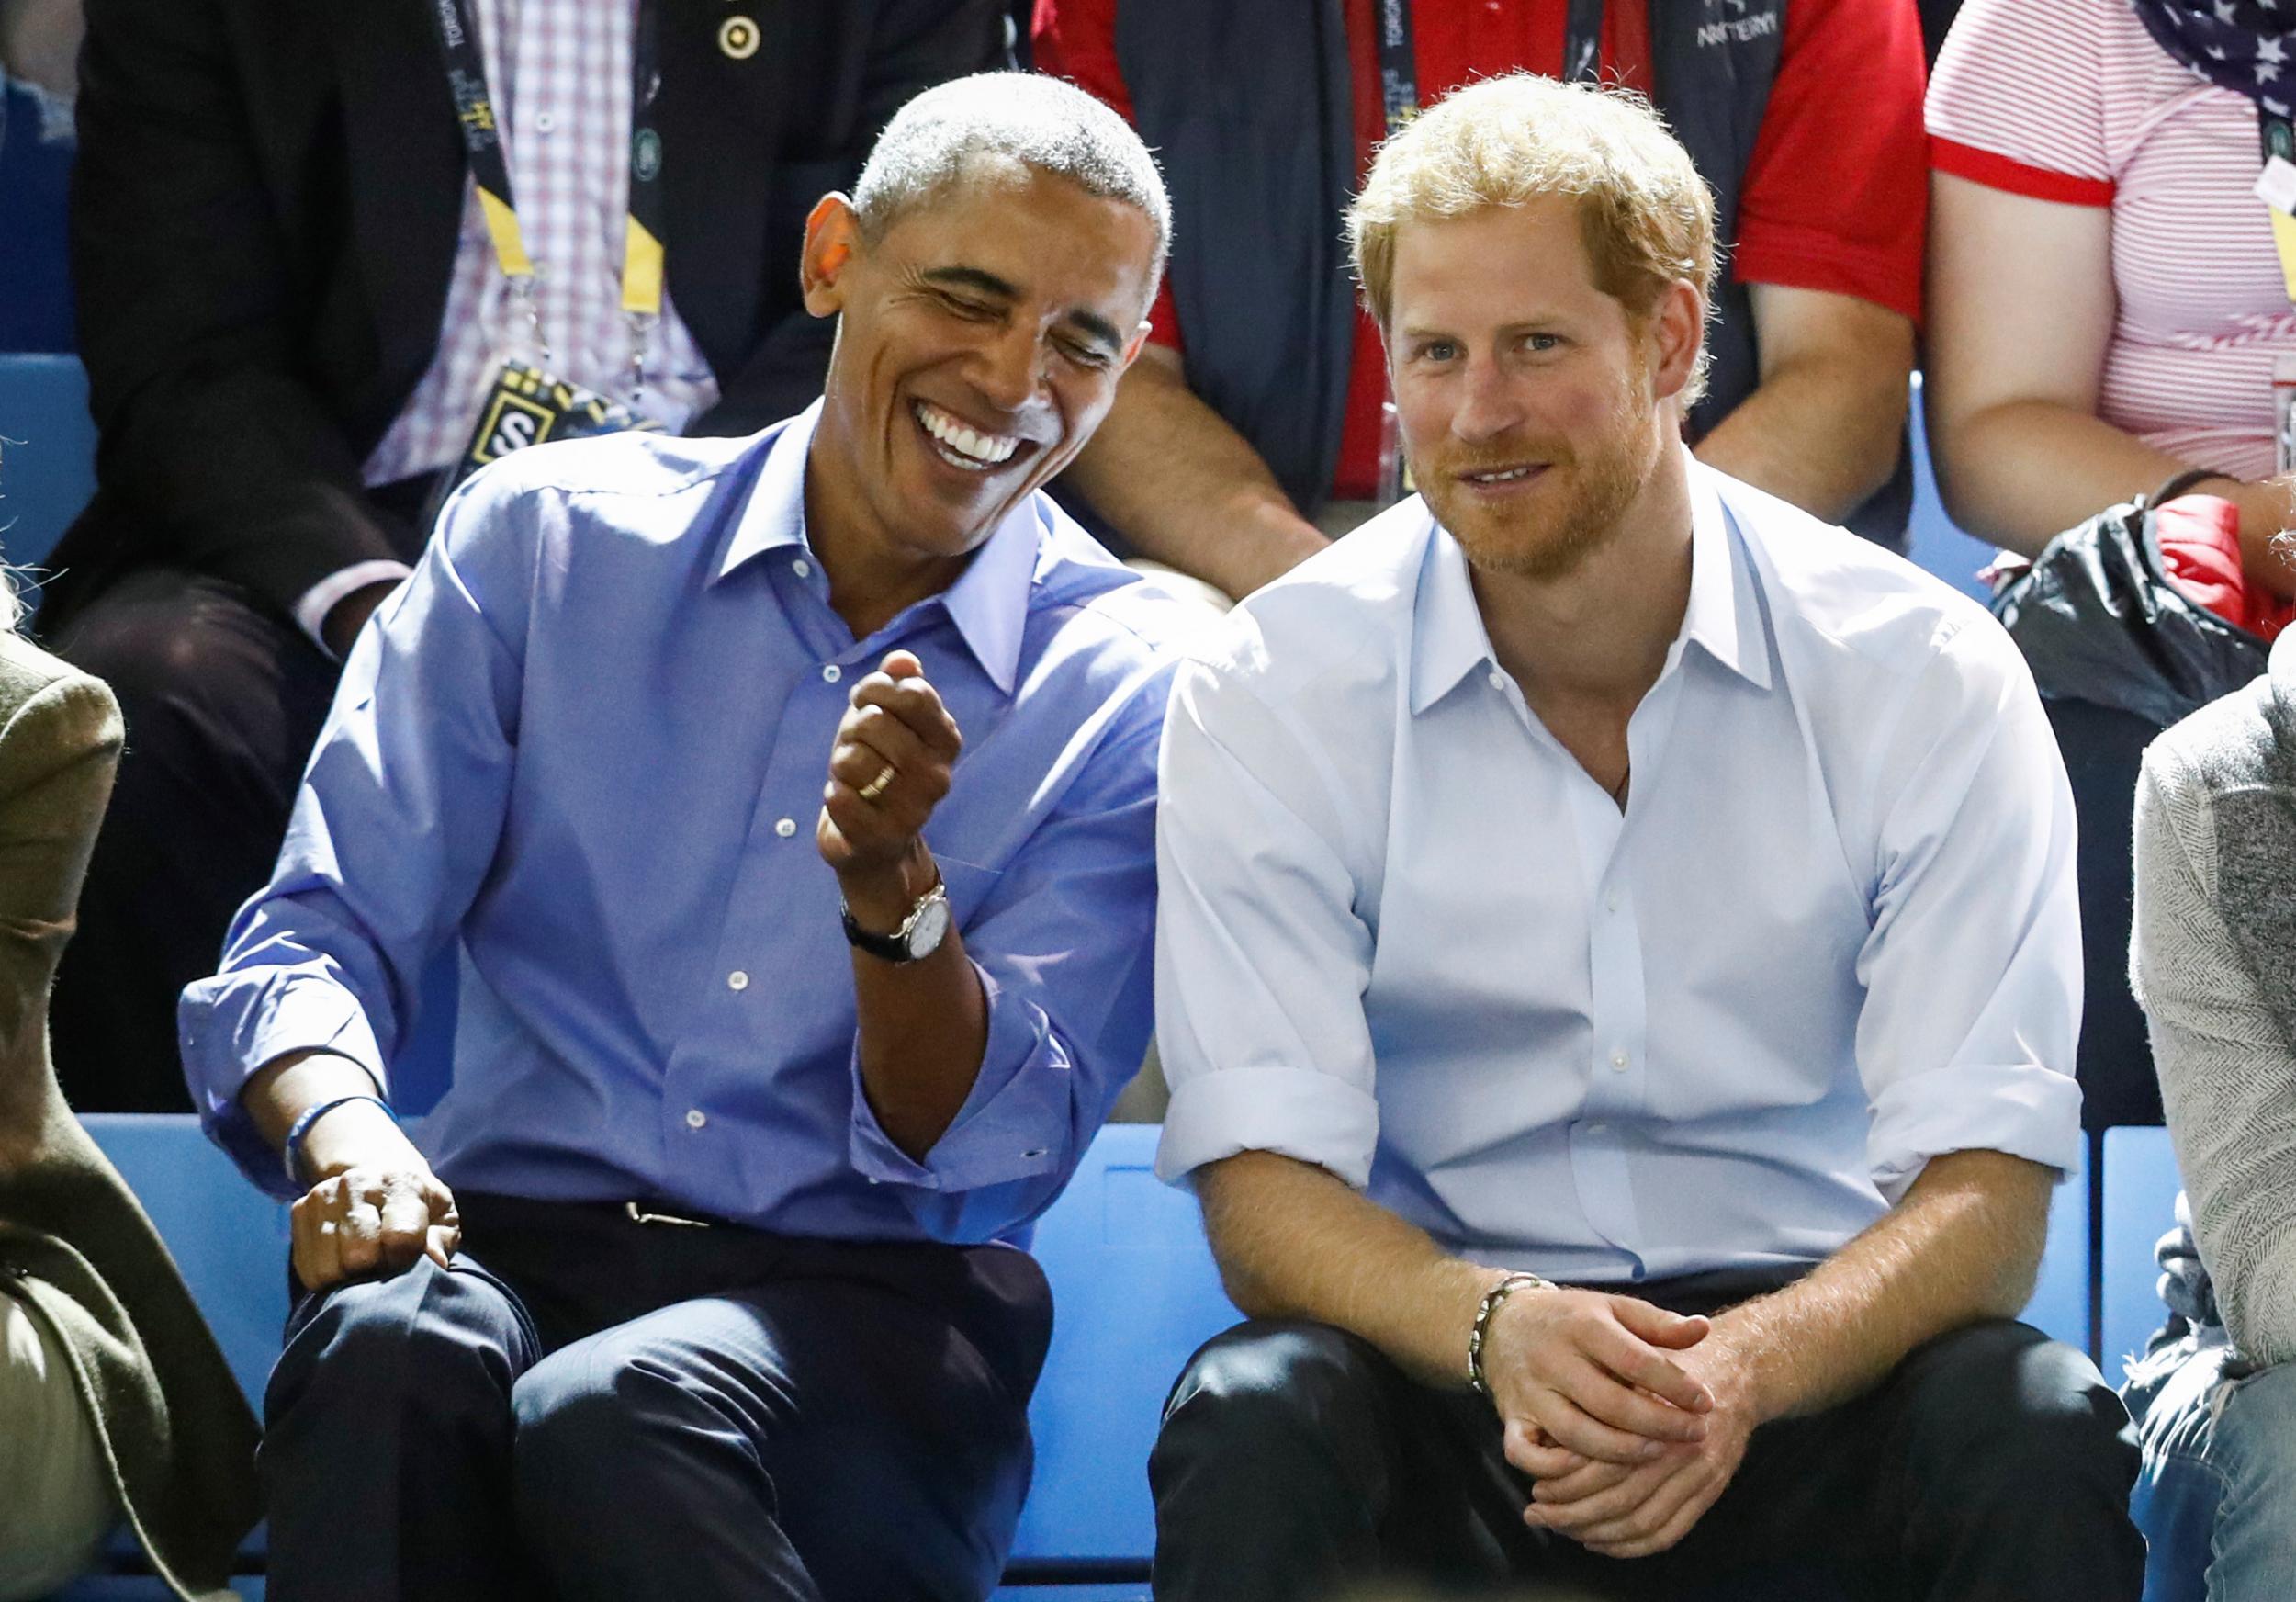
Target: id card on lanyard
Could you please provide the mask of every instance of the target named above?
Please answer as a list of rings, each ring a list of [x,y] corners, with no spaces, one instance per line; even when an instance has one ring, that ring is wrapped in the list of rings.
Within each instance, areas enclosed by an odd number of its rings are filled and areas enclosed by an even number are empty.
[[[494,363],[479,401],[473,435],[459,457],[438,476],[430,515],[471,472],[510,451],[548,440],[661,428],[624,403],[554,376],[536,292],[536,270],[526,248],[516,210],[496,106],[486,74],[472,0],[430,0],[432,15],[486,229],[498,265],[527,316],[535,361],[504,354]],[[661,312],[664,279],[660,139],[654,118],[658,89],[657,0],[638,0],[633,43],[632,123],[621,304],[631,328],[633,400],[643,392],[646,337]]]
[[[2296,307],[2296,130],[2288,118],[2259,107],[2259,128],[2264,164],[2254,192],[2266,203],[2286,294]],[[2283,474],[2296,469],[2296,352],[2283,351],[2274,356],[2272,385],[2276,470]]]
[[[1378,51],[1386,139],[1392,140],[1419,113],[1417,69],[1412,35],[1412,0],[1377,0]],[[1562,76],[1569,82],[1594,82],[1599,78],[1601,40],[1604,23],[1604,0],[1568,0]],[[1382,406],[1376,504],[1385,508],[1416,491],[1401,448],[1399,415],[1390,378]]]

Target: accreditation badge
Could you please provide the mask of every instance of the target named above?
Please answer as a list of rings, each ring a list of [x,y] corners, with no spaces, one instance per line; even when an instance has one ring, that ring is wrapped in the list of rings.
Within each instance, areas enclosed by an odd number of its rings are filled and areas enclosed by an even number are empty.
[[[447,497],[478,468],[512,452],[543,443],[627,432],[664,432],[662,424],[602,394],[556,377],[529,362],[510,358],[502,361],[482,393],[472,436],[463,454],[441,474],[425,523],[428,527]]]

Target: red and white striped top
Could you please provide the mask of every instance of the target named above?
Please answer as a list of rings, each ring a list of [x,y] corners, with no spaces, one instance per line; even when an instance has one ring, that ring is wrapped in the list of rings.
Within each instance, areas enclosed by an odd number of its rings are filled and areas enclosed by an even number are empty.
[[[2125,0],[1966,0],[1935,66],[1926,108],[1933,169],[2034,198],[2111,209],[2111,266],[2119,310],[2099,382],[2099,416],[2167,453],[2254,480],[2275,469],[2270,382],[2275,354],[2296,349],[2296,324],[2263,203],[2252,192],[2262,163],[2255,103],[2195,76],[2155,44]]]

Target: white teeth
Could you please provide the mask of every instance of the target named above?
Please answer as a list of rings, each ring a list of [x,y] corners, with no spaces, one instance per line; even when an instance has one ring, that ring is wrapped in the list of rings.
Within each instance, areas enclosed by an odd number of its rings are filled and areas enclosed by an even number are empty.
[[[1468,475],[1476,481],[1485,483],[1496,483],[1513,480],[1526,476],[1532,469],[1529,465],[1494,473],[1478,473]]]
[[[912,410],[927,432],[947,449],[942,452],[944,458],[975,470],[1004,462],[1012,457],[1021,441],[1014,437],[985,434],[973,429],[953,415],[929,403],[918,400]]]

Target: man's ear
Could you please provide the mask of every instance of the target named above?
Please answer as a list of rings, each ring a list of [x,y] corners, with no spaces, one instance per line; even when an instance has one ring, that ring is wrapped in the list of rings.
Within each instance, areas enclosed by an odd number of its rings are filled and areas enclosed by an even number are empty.
[[[801,262],[801,284],[806,310],[817,317],[835,317],[844,307],[843,276],[864,249],[859,220],[849,197],[834,190],[819,199],[807,217]]]
[[[1671,283],[1649,315],[1649,334],[1658,361],[1653,377],[1655,398],[1663,400],[1682,392],[1694,375],[1703,348],[1706,306],[1697,287],[1684,278]]]
[[[1120,364],[1120,370],[1130,367],[1145,347],[1152,330],[1152,322],[1143,319],[1137,326],[1132,335],[1123,349]]]

